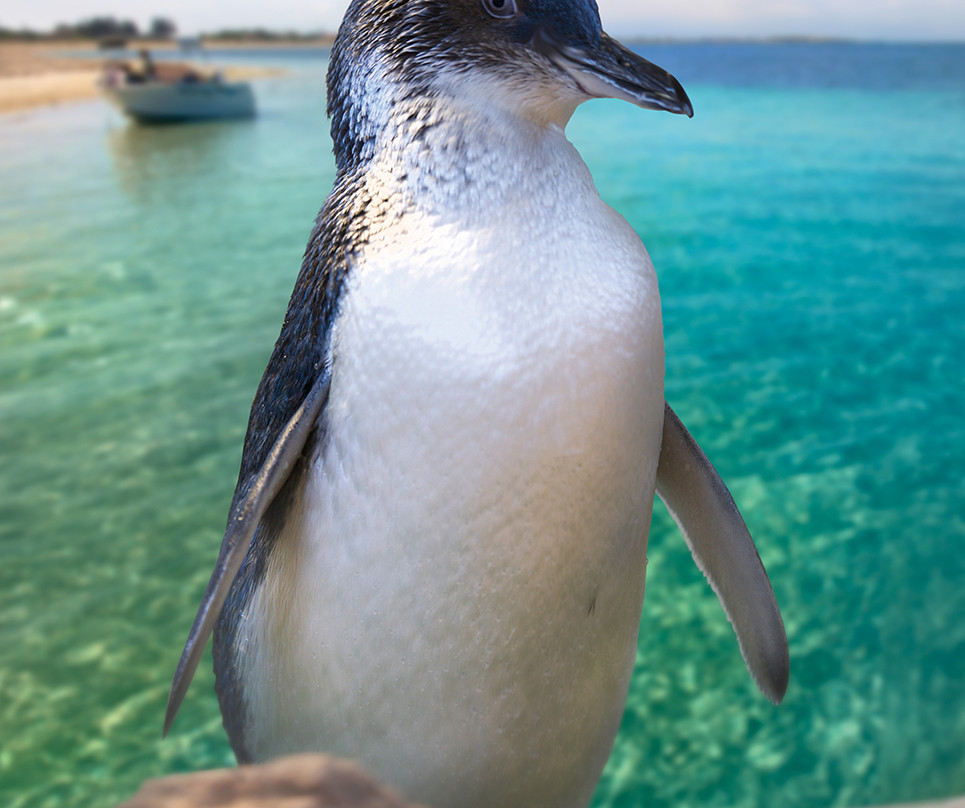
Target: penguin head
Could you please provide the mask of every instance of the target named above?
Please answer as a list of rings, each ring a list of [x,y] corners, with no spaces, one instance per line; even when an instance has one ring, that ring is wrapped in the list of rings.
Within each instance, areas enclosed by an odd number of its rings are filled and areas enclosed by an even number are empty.
[[[692,106],[683,88],[672,75],[629,50],[603,32],[595,0],[352,0],[333,47],[329,70],[329,110],[336,147],[360,119],[375,119],[402,99],[446,97],[502,106],[532,122],[564,125],[577,106],[590,98],[609,97],[623,99],[644,108],[693,115]]]

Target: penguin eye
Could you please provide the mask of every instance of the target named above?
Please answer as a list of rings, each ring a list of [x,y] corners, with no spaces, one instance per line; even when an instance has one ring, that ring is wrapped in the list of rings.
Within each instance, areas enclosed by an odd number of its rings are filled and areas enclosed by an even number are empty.
[[[516,0],[482,0],[482,4],[485,10],[490,16],[500,19],[508,19],[514,17],[518,12]]]

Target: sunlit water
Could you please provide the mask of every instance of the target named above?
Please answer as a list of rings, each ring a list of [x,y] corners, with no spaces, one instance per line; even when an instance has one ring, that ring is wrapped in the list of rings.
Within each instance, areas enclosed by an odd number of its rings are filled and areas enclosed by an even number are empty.
[[[776,709],[754,691],[729,626],[661,506],[655,513],[638,663],[624,722],[595,801],[596,806],[849,806],[965,793],[965,46],[653,46],[643,52],[679,75],[698,113],[692,121],[604,101],[584,106],[569,128],[606,198],[632,222],[648,244],[661,281],[667,346],[667,395],[727,480],[760,547],[788,626],[793,668],[787,699]],[[323,60],[287,58],[292,74],[256,85],[260,114],[253,122],[158,128],[129,126],[99,101],[0,117],[0,802],[8,807],[109,805],[131,794],[146,776],[231,764],[205,662],[170,738],[159,739],[167,686],[217,549],[238,465],[248,406],[276,335],[312,221],[334,175],[323,105]]]

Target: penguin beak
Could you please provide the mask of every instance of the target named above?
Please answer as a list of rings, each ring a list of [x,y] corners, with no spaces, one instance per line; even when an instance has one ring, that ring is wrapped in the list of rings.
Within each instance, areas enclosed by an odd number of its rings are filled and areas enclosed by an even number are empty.
[[[676,78],[666,71],[639,56],[605,33],[597,44],[587,48],[558,43],[541,25],[533,36],[533,45],[573,78],[586,95],[592,98],[614,98],[624,100],[646,109],[661,110],[693,117],[693,107],[686,93]]]

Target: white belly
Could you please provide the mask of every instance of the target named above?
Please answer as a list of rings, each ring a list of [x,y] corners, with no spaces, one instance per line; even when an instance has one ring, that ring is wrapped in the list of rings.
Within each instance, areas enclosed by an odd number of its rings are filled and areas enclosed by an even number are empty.
[[[513,240],[497,224],[467,232],[415,218],[371,248],[350,278],[333,344],[333,382],[323,421],[327,431],[241,630],[250,640],[239,654],[249,721],[245,744],[257,760],[310,749],[352,756],[411,798],[435,806],[581,806],[588,801],[617,732],[634,659],[644,588],[646,549],[663,415],[663,350],[658,293],[650,262],[636,235],[600,202],[576,215],[566,237]],[[518,270],[487,272],[500,261]]]

